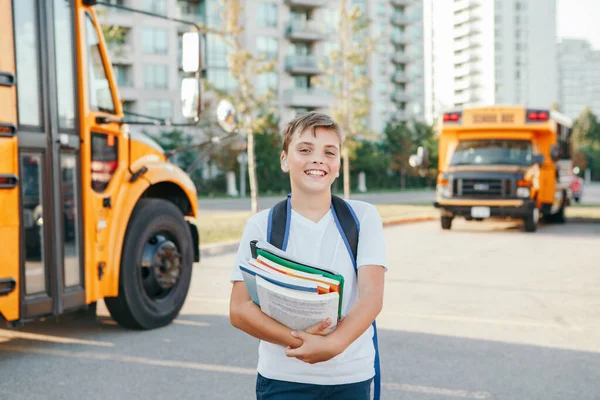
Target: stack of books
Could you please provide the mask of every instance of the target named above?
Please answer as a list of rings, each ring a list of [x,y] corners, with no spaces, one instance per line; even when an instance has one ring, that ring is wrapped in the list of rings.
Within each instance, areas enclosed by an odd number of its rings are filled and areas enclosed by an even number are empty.
[[[344,277],[340,274],[322,267],[312,265],[293,257],[268,243],[263,241],[250,241],[252,258],[246,263],[239,266],[252,301],[257,304],[265,314],[293,330],[303,330],[328,318],[333,322],[328,329],[333,329],[341,317],[341,310],[343,295]]]

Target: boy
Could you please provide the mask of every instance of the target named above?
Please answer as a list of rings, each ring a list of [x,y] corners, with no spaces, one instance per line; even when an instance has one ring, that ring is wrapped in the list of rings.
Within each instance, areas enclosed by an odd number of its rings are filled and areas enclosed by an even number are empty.
[[[314,111],[298,116],[287,124],[283,133],[282,170],[290,175],[291,191],[291,213],[287,253],[301,257],[310,263],[332,269],[344,275],[345,282],[342,309],[343,321],[332,331],[326,329],[332,321],[324,321],[302,332],[294,332],[262,313],[259,307],[251,301],[238,266],[251,258],[250,240],[267,240],[268,209],[256,214],[247,222],[233,268],[231,280],[233,284],[230,305],[230,320],[233,326],[261,340],[259,347],[258,373],[256,385],[257,400],[277,400],[281,399],[308,400],[344,399],[369,400],[371,381],[374,375],[373,322],[382,309],[386,253],[381,219],[375,207],[365,202],[348,201],[360,224],[360,231],[357,256],[358,276],[355,272],[352,258],[345,245],[331,211],[331,184],[339,176],[342,135],[339,126],[326,115]]]

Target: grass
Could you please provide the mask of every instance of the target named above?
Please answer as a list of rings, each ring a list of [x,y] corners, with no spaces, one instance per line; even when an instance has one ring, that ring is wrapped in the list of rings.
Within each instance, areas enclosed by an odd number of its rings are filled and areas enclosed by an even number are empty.
[[[220,212],[212,213],[205,211],[201,211],[198,220],[200,232],[200,237],[202,245],[238,240],[242,234],[246,223],[251,214],[249,211],[242,211]],[[375,205],[384,221],[399,218],[408,218],[428,216],[437,216],[439,212],[431,206],[415,205]]]

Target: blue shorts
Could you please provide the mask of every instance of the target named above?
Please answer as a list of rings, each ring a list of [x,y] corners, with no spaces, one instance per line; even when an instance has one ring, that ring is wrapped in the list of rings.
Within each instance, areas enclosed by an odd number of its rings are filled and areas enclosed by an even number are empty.
[[[257,400],[370,400],[370,391],[372,379],[366,381],[348,384],[334,385],[320,385],[299,383],[275,380],[266,378],[258,374],[256,382],[256,392]]]

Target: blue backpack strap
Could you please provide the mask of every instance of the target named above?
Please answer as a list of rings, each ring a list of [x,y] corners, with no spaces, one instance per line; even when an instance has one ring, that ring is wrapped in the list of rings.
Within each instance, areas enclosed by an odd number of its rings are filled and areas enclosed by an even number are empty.
[[[289,194],[287,199],[279,202],[273,207],[271,209],[269,213],[267,231],[267,241],[274,246],[284,251],[286,251],[289,234],[289,230],[291,215],[291,205]]]
[[[356,275],[358,275],[357,255],[358,251],[358,243],[360,231],[360,224],[351,206],[344,200],[336,196],[332,196],[332,202],[331,206],[336,224],[348,251],[351,256]],[[372,325],[374,330],[373,341],[375,352],[375,356],[374,365],[375,369],[374,386],[374,400],[380,400],[381,379],[380,362],[378,347],[378,341],[376,324],[375,320]]]
[[[356,275],[358,275],[357,257],[358,253],[358,243],[360,231],[360,224],[357,217],[352,208],[347,202],[338,196],[332,195],[331,209],[337,227],[344,242],[352,261]],[[291,207],[290,194],[287,199],[278,203],[270,210],[267,231],[267,239],[269,243],[278,248],[285,251],[287,246],[290,228],[291,212]],[[380,362],[376,324],[374,320],[373,325],[374,332],[373,341],[375,352],[375,357],[374,364],[375,369],[374,386],[374,400],[380,400]]]

